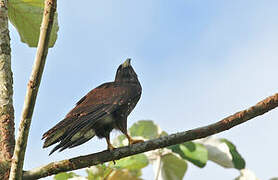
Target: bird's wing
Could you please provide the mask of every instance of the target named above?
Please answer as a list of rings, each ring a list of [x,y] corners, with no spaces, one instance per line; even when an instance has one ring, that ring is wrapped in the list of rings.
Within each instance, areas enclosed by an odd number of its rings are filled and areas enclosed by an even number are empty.
[[[61,147],[61,151],[62,150],[68,147],[73,147],[77,145],[81,144],[92,138],[95,135],[91,134],[86,136],[91,138],[85,138],[85,135],[90,128],[99,120],[106,116],[110,115],[115,111],[121,106],[126,104],[141,95],[141,90],[139,91],[135,86],[113,83],[106,83],[92,90],[77,103],[75,108],[74,108],[66,115],[65,119],[60,122],[48,131],[43,135],[43,139],[46,138],[44,143],[44,147],[47,147],[51,145],[60,141],[60,144],[55,147],[53,152]],[[73,142],[71,139],[78,133],[82,133],[80,138],[76,138]]]

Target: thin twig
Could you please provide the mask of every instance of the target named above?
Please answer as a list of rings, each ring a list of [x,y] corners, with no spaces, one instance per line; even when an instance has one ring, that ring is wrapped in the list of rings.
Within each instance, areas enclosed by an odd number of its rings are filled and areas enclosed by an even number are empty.
[[[158,162],[157,163],[157,167],[155,173],[155,178],[153,179],[158,180],[159,180],[159,176],[160,174],[162,164],[161,157],[160,155],[157,160]]]
[[[247,121],[255,117],[263,114],[277,107],[278,105],[278,93],[267,98],[253,106],[245,110],[235,113],[235,114],[225,118],[218,122],[213,124],[195,129],[174,134],[147,141],[142,143],[135,144],[131,146],[127,146],[116,149],[110,152],[106,150],[106,151],[99,152],[97,153],[65,160],[50,163],[44,166],[36,168],[32,170],[24,172],[23,179],[26,180],[37,179],[55,174],[62,172],[74,170],[83,168],[122,158],[133,155],[156,149],[166,147],[171,145],[178,144],[188,141],[206,137],[215,134],[222,132]]]
[[[38,45],[37,52],[32,71],[31,76],[27,88],[22,114],[21,120],[19,128],[19,132],[14,152],[9,179],[12,180],[18,180],[22,179],[22,171],[25,153],[31,121],[36,99],[41,79],[45,63],[46,58],[48,51],[48,46],[56,8],[56,0],[45,0],[45,4],[43,17]]]

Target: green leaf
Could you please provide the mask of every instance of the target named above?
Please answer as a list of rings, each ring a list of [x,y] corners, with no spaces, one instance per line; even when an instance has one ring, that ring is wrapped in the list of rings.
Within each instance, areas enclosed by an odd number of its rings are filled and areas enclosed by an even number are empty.
[[[37,47],[39,36],[42,18],[44,5],[44,0],[9,0],[8,3],[8,14],[10,22],[12,23],[17,30],[20,36],[22,42],[26,43],[31,47]],[[50,38],[49,47],[53,47],[55,43],[57,38],[58,26],[57,14],[55,14],[54,21]]]
[[[107,178],[107,180],[142,180],[142,179],[138,177],[131,172],[126,169],[119,169],[121,170],[116,170],[111,173]]]
[[[172,153],[162,156],[161,159],[160,166],[161,166],[159,174],[159,179],[168,180],[182,180],[184,176],[187,169],[187,162],[181,158]],[[157,169],[157,165],[159,165],[160,164],[156,164],[155,170],[156,168],[156,171],[160,169],[158,167]],[[154,173],[157,174],[157,172]]]
[[[244,169],[245,167],[245,163],[246,165],[245,161],[239,153],[236,148],[234,144],[233,144],[229,141],[226,139],[221,139],[222,142],[226,143],[226,144],[229,148],[229,150],[232,156],[232,161],[234,165],[235,168],[241,170],[239,169]]]
[[[27,4],[31,4],[29,5],[39,7],[41,8],[44,8],[44,0],[23,0],[21,1]]]
[[[159,135],[159,137],[166,136],[168,135],[168,133],[164,131],[162,131]]]
[[[88,175],[88,180],[102,180],[102,179],[107,177],[113,170],[113,169],[109,167],[104,164],[98,164],[100,165],[93,166],[89,168],[86,169],[86,171]]]
[[[130,127],[129,131],[131,136],[140,136],[146,139],[153,139],[159,137],[159,131],[158,133],[159,128],[153,121],[147,120],[142,120],[135,123]]]
[[[129,132],[132,137],[141,137],[145,139],[150,139],[157,138],[159,137],[168,135],[165,131],[161,131],[160,127],[155,124],[154,123],[153,121],[149,120],[142,120],[135,123],[129,128]],[[114,146],[119,147],[127,145],[128,143],[127,139],[125,135],[122,134],[118,136],[113,140],[113,145],[116,145]]]
[[[62,173],[60,173],[54,176],[54,179],[57,180],[66,180],[70,178],[77,177],[79,176],[72,172],[67,173],[65,172]]]
[[[142,173],[141,174],[141,169],[147,166],[148,165],[148,161],[147,157],[143,154],[140,154],[132,156],[117,160],[115,166],[112,162],[107,165],[104,164],[100,165],[93,166],[87,169],[86,171],[88,175],[88,180],[93,180],[114,179],[120,177],[124,177],[129,178],[133,177],[134,179],[132,180],[138,179],[138,180]]]
[[[229,141],[225,139],[216,138],[211,136],[209,137],[194,141],[202,144],[207,148],[208,152],[208,159],[226,168],[232,168],[241,169],[245,167],[245,162],[243,158],[241,156],[236,149],[236,147]]]
[[[147,158],[146,155],[142,154],[138,154],[136,155],[130,156],[116,161],[116,164],[111,167],[113,167],[119,169],[138,170],[139,170],[147,166],[148,164],[149,163]]]
[[[191,162],[195,165],[202,168],[203,167],[205,166],[208,159],[208,152],[204,145],[200,144],[201,143],[190,142],[186,142],[186,143],[175,145],[168,147],[170,149],[174,152],[178,154],[183,158]]]
[[[114,140],[113,138],[113,145],[115,145],[117,147],[125,146],[124,142],[122,142],[126,139],[127,139],[125,135],[121,134],[122,135],[118,135]]]

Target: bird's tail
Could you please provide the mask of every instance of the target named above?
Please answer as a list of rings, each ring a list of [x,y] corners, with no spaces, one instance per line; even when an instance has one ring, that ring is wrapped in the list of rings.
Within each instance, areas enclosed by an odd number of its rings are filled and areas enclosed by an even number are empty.
[[[60,141],[61,141],[62,137],[64,136],[70,127],[71,123],[69,123],[69,119],[67,118],[66,118],[60,122],[49,130],[43,134],[42,139],[43,140],[45,139],[43,147],[44,148],[48,147]],[[67,124],[66,122],[67,120]]]
[[[86,127],[81,126],[80,128],[81,123],[76,124],[75,119],[71,117],[67,117],[45,133],[43,135],[42,139],[46,139],[45,140],[43,147],[44,148],[48,147],[56,143],[60,143],[59,144],[55,146],[52,150],[49,155],[50,155],[57,150],[60,149],[59,151],[63,151],[67,148],[72,148],[86,142],[95,136],[95,131],[89,127],[84,126]]]

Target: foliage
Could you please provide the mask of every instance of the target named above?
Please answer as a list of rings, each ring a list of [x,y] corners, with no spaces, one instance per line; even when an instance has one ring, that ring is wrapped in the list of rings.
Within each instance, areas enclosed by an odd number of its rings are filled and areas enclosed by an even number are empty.
[[[39,36],[41,23],[42,19],[44,4],[44,0],[9,0],[8,3],[8,14],[10,22],[12,23],[17,30],[20,36],[22,42],[26,43],[31,47],[36,47],[38,43]],[[53,47],[57,38],[58,26],[57,14],[56,13],[55,17],[51,34],[50,38],[49,47]]]
[[[186,142],[181,144],[175,145],[168,147],[170,149],[174,152],[178,154],[184,159],[189,161],[195,165],[199,167],[203,167],[205,166],[208,159],[208,152],[204,145],[200,144],[201,143],[190,142]]]
[[[221,139],[222,142],[226,143],[226,144],[229,148],[230,153],[232,156],[232,161],[234,165],[235,168],[240,170],[241,169],[245,168],[245,162],[244,160],[237,150],[234,144],[233,144],[229,141],[226,139]]]
[[[152,163],[154,167],[155,175],[156,179],[163,180],[178,180],[183,178],[187,169],[188,166],[186,161],[176,154],[171,152],[167,153],[162,153],[153,160]]]
[[[245,168],[245,162],[244,160],[237,150],[235,146],[231,142],[226,139],[220,139],[213,137],[208,137],[200,140],[194,141],[201,143],[205,146],[208,151],[208,160],[210,160],[226,168],[235,168],[240,170],[241,169]]]
[[[60,173],[56,175],[55,175],[54,179],[56,180],[60,180],[69,179],[74,177],[78,177],[79,176],[72,172],[67,173],[65,172],[61,173]]]
[[[140,179],[142,169],[151,164],[153,165],[154,172],[156,180],[182,180],[188,168],[188,161],[197,167],[204,168],[208,160],[212,161],[226,168],[233,168],[241,170],[240,173],[245,172],[245,161],[236,149],[235,145],[226,139],[221,139],[213,137],[208,137],[200,140],[187,142],[156,150],[128,157],[116,161],[116,164],[110,163],[94,166],[86,169],[87,175],[86,179],[104,179],[108,180],[119,179],[133,179],[135,180]],[[157,138],[168,134],[166,132],[161,130],[161,128],[152,121],[148,120],[141,120],[132,125],[129,130],[130,136],[146,140]],[[123,135],[119,135],[113,140],[113,144],[118,147],[128,145],[128,139]],[[68,175],[63,173],[64,179],[69,179]],[[76,175],[70,179],[81,179]]]

